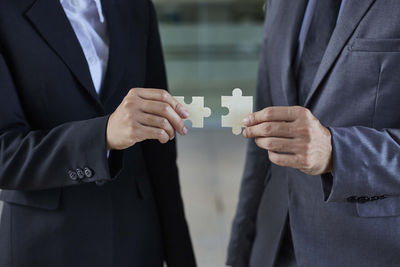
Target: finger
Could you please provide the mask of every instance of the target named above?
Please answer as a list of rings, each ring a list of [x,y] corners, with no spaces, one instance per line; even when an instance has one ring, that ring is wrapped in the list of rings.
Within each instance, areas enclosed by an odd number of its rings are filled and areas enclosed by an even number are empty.
[[[142,98],[144,99],[158,101],[168,103],[172,108],[172,109],[176,111],[181,118],[185,118],[189,117],[189,114],[186,108],[173,97],[165,90],[159,89],[151,89],[145,88],[138,91],[138,95]]]
[[[286,167],[294,168],[298,169],[299,167],[298,158],[296,155],[290,154],[283,154],[270,151],[268,151],[269,158],[271,162],[279,166]]]
[[[157,128],[143,125],[141,125],[140,132],[140,136],[141,140],[157,140],[161,143],[163,144],[167,143],[170,139],[169,135],[167,133],[164,129]]]
[[[281,138],[269,137],[265,137],[267,138],[258,138],[255,140],[257,145],[261,148],[271,151],[282,153],[296,153],[300,152],[297,144],[297,140],[295,139]]]
[[[295,136],[292,130],[292,126],[291,123],[283,122],[264,122],[266,123],[261,123],[256,125],[245,128],[243,132],[243,136],[247,138],[268,137],[284,137],[286,138],[295,137]]]
[[[244,119],[243,123],[247,126],[251,126],[259,124],[264,122],[283,121],[290,122],[296,120],[299,115],[302,111],[301,110],[306,108],[294,106],[292,107],[269,107],[257,112],[251,114]]]
[[[157,128],[164,129],[167,133],[169,136],[171,141],[175,136],[175,130],[166,118],[162,118],[162,117],[150,114],[144,113],[143,113],[141,117],[137,121],[143,125],[152,127]]]
[[[174,129],[182,135],[186,135],[188,130],[186,128],[183,120],[170,105],[163,102],[161,102],[150,100],[146,100],[141,106],[142,111],[146,113],[156,115],[167,119]]]

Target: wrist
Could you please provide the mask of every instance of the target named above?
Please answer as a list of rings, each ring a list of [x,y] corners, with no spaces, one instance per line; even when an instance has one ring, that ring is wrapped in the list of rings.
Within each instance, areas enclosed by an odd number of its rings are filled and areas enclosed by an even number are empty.
[[[112,113],[109,117],[106,128],[106,147],[108,151],[113,150],[114,148],[111,137],[112,135],[112,128],[110,124],[112,123],[112,118],[113,114]]]

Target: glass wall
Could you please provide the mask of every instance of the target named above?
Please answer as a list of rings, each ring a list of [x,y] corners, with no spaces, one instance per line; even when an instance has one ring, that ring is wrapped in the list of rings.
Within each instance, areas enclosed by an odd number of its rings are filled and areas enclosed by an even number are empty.
[[[159,17],[161,33],[165,55],[170,88],[173,95],[186,97],[186,102],[190,104],[191,96],[205,96],[205,106],[212,108],[212,117],[205,119],[205,128],[200,130],[192,129],[186,137],[178,137],[179,164],[184,201],[198,261],[200,267],[213,267],[224,266],[231,224],[236,207],[241,176],[245,159],[246,141],[240,136],[234,136],[229,128],[221,128],[221,115],[226,115],[229,111],[221,106],[221,95],[231,95],[233,89],[238,87],[243,90],[244,95],[254,95],[256,84],[259,55],[262,42],[264,13],[264,0],[154,0]]]
[[[167,64],[167,68],[171,90],[175,95],[194,96],[198,95],[206,97],[206,104],[214,109],[212,119],[206,121],[206,127],[218,126],[220,113],[227,112],[220,108],[220,95],[231,95],[232,88],[241,87],[246,95],[250,95],[254,93],[259,53],[261,44],[264,0],[256,0],[236,1],[230,0],[155,0],[156,6],[159,15],[161,32]],[[190,102],[190,98],[185,101]]]

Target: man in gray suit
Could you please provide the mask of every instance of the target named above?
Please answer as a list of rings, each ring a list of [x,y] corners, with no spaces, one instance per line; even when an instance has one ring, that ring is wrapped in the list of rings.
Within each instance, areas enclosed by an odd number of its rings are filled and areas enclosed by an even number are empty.
[[[243,133],[250,141],[238,208],[234,221],[227,264],[236,267],[303,266],[341,267],[365,266],[380,267],[400,266],[400,42],[400,0],[269,0],[267,5],[264,46],[261,58],[256,112],[244,120],[247,126]]]

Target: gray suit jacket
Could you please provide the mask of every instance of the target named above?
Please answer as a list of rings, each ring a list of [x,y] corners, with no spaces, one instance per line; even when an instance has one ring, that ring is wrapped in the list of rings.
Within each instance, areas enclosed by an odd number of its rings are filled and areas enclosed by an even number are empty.
[[[289,213],[297,261],[299,266],[345,267],[350,266],[400,266],[400,15],[400,0],[349,0],[344,3],[342,13],[327,49],[305,105],[326,126],[331,129],[333,141],[334,171],[332,175],[308,176],[296,170],[273,165],[268,160],[267,153],[250,141],[237,213],[234,220],[227,264],[237,267],[264,267],[273,266],[286,218]],[[297,90],[293,70],[293,61],[306,0],[269,0],[267,9],[264,44],[260,65],[257,110],[270,106],[296,106]]]

